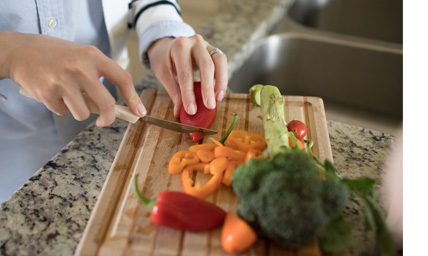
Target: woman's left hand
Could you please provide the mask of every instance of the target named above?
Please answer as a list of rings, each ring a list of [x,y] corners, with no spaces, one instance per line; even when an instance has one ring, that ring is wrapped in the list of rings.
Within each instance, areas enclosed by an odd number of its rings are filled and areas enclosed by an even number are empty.
[[[226,55],[220,52],[215,53],[210,56],[209,51],[215,48],[203,39],[201,35],[196,35],[189,37],[167,38],[158,39],[149,49],[148,54],[151,65],[151,70],[166,90],[174,104],[174,116],[178,117],[182,104],[188,114],[192,115],[197,112],[197,107],[193,90],[193,74],[196,70],[200,72],[203,102],[208,109],[214,109],[216,106],[216,102],[220,102],[224,97],[227,88],[228,76],[227,60]]]

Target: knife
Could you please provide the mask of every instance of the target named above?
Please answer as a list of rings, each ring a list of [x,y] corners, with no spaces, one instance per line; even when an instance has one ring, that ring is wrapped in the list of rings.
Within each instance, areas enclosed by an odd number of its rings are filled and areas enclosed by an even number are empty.
[[[126,106],[116,105],[115,108],[115,116],[131,123],[135,123],[140,120],[148,124],[151,124],[157,126],[174,131],[185,133],[196,132],[202,132],[206,135],[211,135],[219,133],[214,130],[195,126],[187,125],[177,122],[166,120],[159,118],[147,115],[143,117],[140,117],[132,113],[130,109]],[[84,95],[85,100],[88,107],[91,113],[99,114],[99,110],[97,106],[88,96]],[[19,93],[30,98],[35,98],[23,88],[21,88]]]

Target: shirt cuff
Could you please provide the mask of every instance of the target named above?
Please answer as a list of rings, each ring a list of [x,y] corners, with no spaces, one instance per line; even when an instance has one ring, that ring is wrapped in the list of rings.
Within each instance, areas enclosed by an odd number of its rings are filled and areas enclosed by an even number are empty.
[[[139,51],[140,59],[143,65],[148,69],[150,69],[150,61],[147,53],[148,49],[152,43],[159,39],[167,37],[189,37],[195,35],[195,31],[191,26],[186,23],[181,21],[168,20],[164,20],[153,23],[144,30],[139,36]]]

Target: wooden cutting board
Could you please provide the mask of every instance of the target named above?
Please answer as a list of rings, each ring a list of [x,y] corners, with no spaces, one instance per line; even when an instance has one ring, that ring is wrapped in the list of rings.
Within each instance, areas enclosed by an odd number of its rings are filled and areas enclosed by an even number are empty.
[[[167,228],[154,226],[150,221],[149,213],[146,206],[141,204],[132,192],[132,178],[139,173],[139,188],[147,198],[155,198],[160,191],[169,190],[182,191],[181,175],[170,175],[167,170],[167,165],[169,160],[176,151],[188,149],[194,142],[186,135],[139,122],[129,125],[85,231],[76,251],[76,255],[228,255],[221,248],[221,228],[203,232],[183,232]],[[297,119],[306,123],[308,130],[307,138],[314,140],[314,153],[322,159],[326,158],[333,159],[330,144],[323,103],[320,98],[299,96],[285,96],[285,113],[286,121]],[[262,122],[258,117],[261,108],[251,105],[248,94],[228,94],[224,100],[217,106],[217,116],[212,128],[220,132],[213,137],[219,140],[233,121],[233,113],[237,113],[239,118],[235,128],[264,134]],[[173,115],[173,106],[169,97],[164,91],[152,90],[145,90],[140,97],[151,115],[169,120],[176,120]],[[231,188],[222,185],[218,191],[206,199],[216,204],[226,211],[230,210],[236,212],[239,203]],[[286,252],[261,239],[244,254],[249,255],[282,255]],[[208,174],[198,173],[196,179],[203,183],[210,179]],[[204,142],[210,141],[206,136]]]

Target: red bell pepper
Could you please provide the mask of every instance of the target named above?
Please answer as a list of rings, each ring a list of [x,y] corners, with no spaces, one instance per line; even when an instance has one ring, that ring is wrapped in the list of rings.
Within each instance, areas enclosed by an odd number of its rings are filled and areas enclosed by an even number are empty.
[[[206,108],[203,102],[201,88],[201,82],[194,82],[194,91],[197,108],[196,114],[192,115],[187,114],[183,105],[180,112],[180,122],[184,124],[206,128],[210,128],[214,122],[216,117],[216,108],[212,109]],[[189,135],[195,143],[199,141],[204,137],[204,132],[192,132]]]
[[[157,199],[151,200],[148,199],[143,196],[138,189],[138,177],[135,175],[133,183],[133,190],[139,200],[150,208],[151,216],[150,214],[151,220],[154,224],[184,231],[203,231],[212,229],[220,226],[223,224],[226,214],[224,210],[212,203],[185,193],[176,191],[163,191],[158,195]]]

